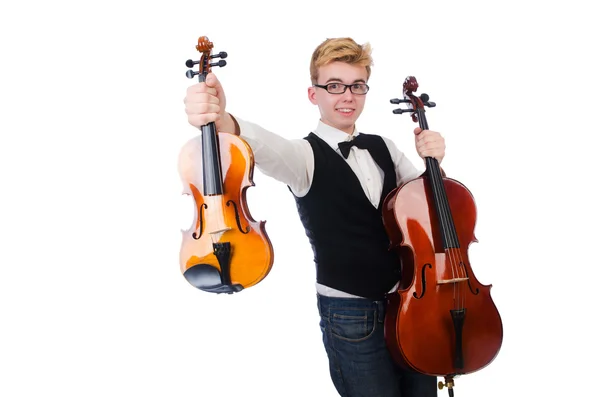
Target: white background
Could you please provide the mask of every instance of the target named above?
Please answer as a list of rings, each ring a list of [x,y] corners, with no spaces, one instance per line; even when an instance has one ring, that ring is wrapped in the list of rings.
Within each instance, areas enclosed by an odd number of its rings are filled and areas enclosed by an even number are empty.
[[[185,60],[199,57],[194,47],[198,36],[207,35],[215,45],[214,52],[227,51],[228,66],[216,70],[226,89],[229,111],[290,138],[304,137],[317,123],[318,111],[307,99],[310,54],[324,38],[346,36],[372,43],[375,63],[367,103],[358,128],[389,137],[419,166],[408,115],[393,115],[389,99],[401,96],[404,77],[413,74],[438,107],[427,111],[430,128],[441,132],[447,140],[446,172],[470,188],[478,205],[477,239],[470,249],[471,264],[480,282],[493,284],[492,296],[504,320],[504,343],[496,360],[487,368],[457,380],[456,396],[600,395],[598,388],[598,224],[597,99],[598,95],[597,21],[590,2],[481,2],[331,2],[306,0],[297,3],[254,1],[115,2],[6,2],[1,6],[0,141],[0,396],[31,396],[335,396],[318,325],[311,251],[287,188],[257,172],[247,198],[253,218],[264,221],[275,250],[274,270],[260,285],[235,295],[212,295],[191,288],[179,272],[180,231],[192,222],[192,202],[181,194],[183,188],[176,166],[180,147],[199,132],[187,123],[182,100],[191,81],[185,77]]]

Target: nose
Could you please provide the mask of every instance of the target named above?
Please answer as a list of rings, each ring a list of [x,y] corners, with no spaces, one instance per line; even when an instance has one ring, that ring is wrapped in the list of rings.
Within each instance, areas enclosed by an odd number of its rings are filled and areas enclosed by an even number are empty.
[[[346,91],[342,94],[342,99],[345,101],[351,101],[354,99],[354,95],[351,91],[349,87],[346,87]]]

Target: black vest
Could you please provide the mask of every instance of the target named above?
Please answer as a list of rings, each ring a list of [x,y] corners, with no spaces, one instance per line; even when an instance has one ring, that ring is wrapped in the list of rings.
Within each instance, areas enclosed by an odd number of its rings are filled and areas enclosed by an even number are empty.
[[[370,141],[368,150],[375,161],[384,172],[383,188],[379,205],[376,209],[365,194],[359,180],[345,160],[320,138],[311,132],[305,139],[310,143],[314,154],[314,173],[311,188],[305,197],[295,197],[300,218],[313,249],[318,283],[355,295],[376,300],[381,299],[394,285],[400,278],[400,261],[395,251],[389,251],[389,240],[382,221],[382,204],[387,194],[397,186],[394,165],[386,145],[381,137],[374,135],[367,135]]]

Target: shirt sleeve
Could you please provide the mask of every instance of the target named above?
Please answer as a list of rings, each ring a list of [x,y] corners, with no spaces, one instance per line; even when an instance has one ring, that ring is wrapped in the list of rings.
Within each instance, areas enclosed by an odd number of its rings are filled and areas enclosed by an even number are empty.
[[[310,188],[314,169],[314,157],[309,143],[304,139],[287,139],[277,134],[267,130],[257,124],[234,117],[240,128],[240,137],[246,141],[253,151],[256,166],[262,173],[288,185],[294,194],[300,197],[306,194]]]
[[[411,180],[421,176],[424,170],[419,170],[402,151],[401,152],[390,138],[382,137],[387,145],[395,168],[396,174],[396,178],[398,186],[399,186]]]

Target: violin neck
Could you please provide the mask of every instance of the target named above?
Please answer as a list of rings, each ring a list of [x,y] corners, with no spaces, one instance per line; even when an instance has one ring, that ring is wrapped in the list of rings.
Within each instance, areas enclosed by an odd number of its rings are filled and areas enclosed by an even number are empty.
[[[201,126],[202,138],[202,153],[203,175],[203,187],[205,196],[214,195],[219,195],[223,194],[223,183],[221,163],[219,153],[218,137],[217,136],[216,126],[214,122],[211,122],[206,125]],[[199,73],[199,81],[204,83],[206,75],[203,73]]]
[[[426,173],[432,194],[442,238],[444,249],[460,247],[453,219],[448,201],[440,166],[436,158],[430,157],[425,157],[426,169]],[[425,109],[417,109],[419,125],[423,130],[428,130],[429,128],[425,115]]]

